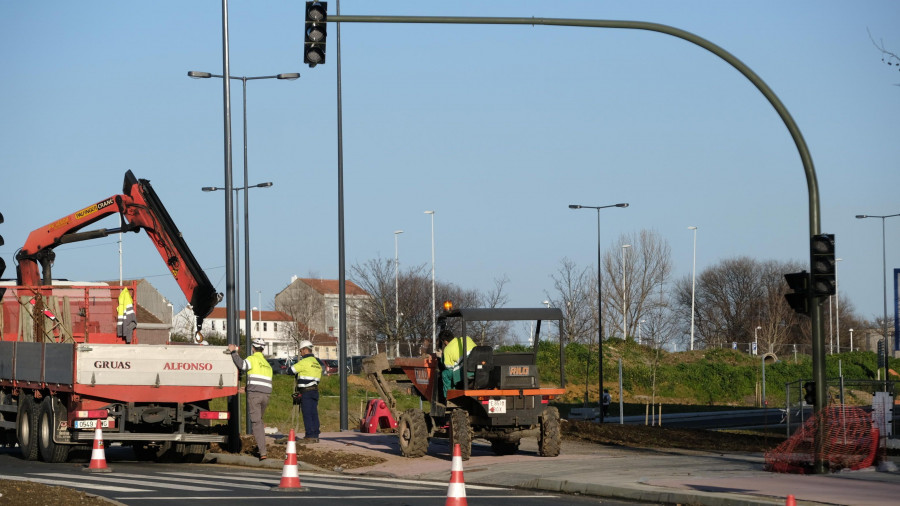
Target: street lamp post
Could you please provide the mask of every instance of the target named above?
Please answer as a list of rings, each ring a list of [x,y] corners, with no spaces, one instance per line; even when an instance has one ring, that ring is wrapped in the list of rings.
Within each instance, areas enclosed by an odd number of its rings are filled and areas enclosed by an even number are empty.
[[[602,343],[603,339],[602,320],[602,263],[601,252],[600,229],[600,209],[613,207],[624,208],[628,207],[629,203],[619,203],[610,205],[600,206],[569,205],[569,209],[583,209],[581,208],[594,209],[597,211],[597,271],[598,323],[598,331],[599,391],[599,399],[598,404],[601,404],[601,422],[603,421],[602,416],[603,373],[603,354]],[[545,302],[549,308],[549,301],[545,301]]]
[[[277,75],[259,76],[229,76],[230,79],[240,80],[242,84],[243,143],[243,173],[244,185],[240,188],[235,188],[235,190],[251,188],[248,181],[248,140],[247,117],[247,94],[246,89],[247,81],[252,80],[274,79],[292,81],[300,77],[300,73],[282,73]],[[245,286],[245,307],[249,308],[251,304],[250,300],[249,243],[249,199],[248,194],[245,190],[244,197],[244,206]],[[193,79],[222,78],[225,76],[199,71],[190,71],[186,74]],[[250,314],[245,315],[246,337],[247,342],[246,347],[248,357],[251,352],[251,337],[250,326],[252,318]],[[255,187],[270,187],[272,182],[255,185]],[[248,432],[249,430],[249,413],[248,415]]]
[[[295,80],[300,77],[299,73],[284,73],[276,75],[248,77],[228,76],[229,78],[242,81],[243,131],[243,153],[244,185],[240,189],[245,190],[244,197],[245,273],[245,308],[251,307],[250,298],[249,247],[249,215],[248,206],[249,202],[247,190],[251,187],[248,182],[248,156],[247,143],[246,84],[248,80],[270,79],[289,80]],[[193,79],[224,78],[226,76],[200,71],[190,71],[186,74]],[[246,349],[248,357],[252,352],[250,335],[251,315],[245,314],[246,338]],[[248,400],[246,418],[246,429],[248,434],[252,433]],[[254,186],[259,187],[273,186],[271,182]],[[237,274],[235,274],[235,286],[237,286]],[[238,213],[234,208],[235,220]],[[226,182],[226,190],[231,182]],[[235,256],[235,267],[238,261]],[[235,243],[238,240],[235,234]],[[239,308],[240,302],[235,305]],[[239,310],[234,313],[239,315]]]
[[[624,244],[622,247],[622,257],[623,279],[623,340],[627,340],[627,313],[628,309],[627,304],[627,275],[626,262],[627,264],[626,250],[632,246],[629,244]]]
[[[434,236],[434,218],[435,210],[427,210],[423,213],[431,215],[431,261],[432,267],[431,271],[432,277],[432,304],[431,308],[432,320],[432,353],[436,352],[436,311],[435,288],[435,259]]]
[[[761,326],[757,326],[755,329],[754,334],[754,354],[758,354],[759,353],[758,340],[758,331],[761,330]]]
[[[853,330],[851,327],[849,330],[849,336],[850,342],[849,340],[850,350],[851,352],[854,351],[853,346]]]
[[[882,222],[883,264],[883,299],[884,303],[883,324],[884,353],[885,373],[885,380],[887,379],[888,371],[888,358],[890,354],[891,345],[888,340],[887,321],[887,280],[886,257],[885,222],[887,218],[900,216],[900,213],[889,215],[856,215],[856,219],[875,218],[880,218]],[[900,338],[900,336],[895,336],[895,339]]]
[[[698,227],[694,226],[689,226],[688,229],[693,231],[693,251],[692,274],[691,321],[690,350],[694,350],[694,333],[695,325],[694,327],[695,317],[695,281],[696,259],[696,247],[697,231]]]
[[[395,331],[399,346],[400,334],[399,323],[399,261],[398,238],[399,234],[403,234],[403,230],[394,230],[395,246]]]

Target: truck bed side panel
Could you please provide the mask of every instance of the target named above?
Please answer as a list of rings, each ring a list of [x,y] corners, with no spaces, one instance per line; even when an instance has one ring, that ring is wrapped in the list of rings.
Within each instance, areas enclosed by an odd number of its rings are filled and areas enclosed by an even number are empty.
[[[14,379],[23,382],[41,382],[42,358],[42,343],[22,342],[17,342],[15,349],[15,366]]]
[[[46,343],[44,351],[45,360],[44,379],[44,383],[72,385],[74,378],[74,355],[75,345],[71,343]]]

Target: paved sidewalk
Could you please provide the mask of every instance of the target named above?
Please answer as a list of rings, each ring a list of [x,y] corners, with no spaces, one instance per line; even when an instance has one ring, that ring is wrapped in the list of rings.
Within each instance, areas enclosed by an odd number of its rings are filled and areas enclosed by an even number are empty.
[[[749,505],[784,505],[786,496],[793,493],[798,504],[838,504],[868,506],[896,504],[900,495],[900,472],[868,470],[809,476],[764,472],[762,454],[726,454],[680,450],[649,450],[563,441],[561,456],[553,458],[539,458],[535,439],[524,439],[517,455],[495,456],[487,443],[478,441],[473,445],[472,458],[464,463],[465,483],[506,486],[555,492],[576,493],[652,503],[695,504],[714,506]],[[449,480],[451,453],[447,440],[433,439],[426,457],[410,459],[401,457],[396,434],[322,433],[317,447],[323,450],[346,451],[376,455],[387,460],[377,465],[350,470],[332,469],[323,470],[341,473],[441,480]],[[255,458],[229,456],[247,465],[259,465]],[[265,467],[282,467],[283,463],[266,461]],[[316,470],[301,463],[299,472]]]

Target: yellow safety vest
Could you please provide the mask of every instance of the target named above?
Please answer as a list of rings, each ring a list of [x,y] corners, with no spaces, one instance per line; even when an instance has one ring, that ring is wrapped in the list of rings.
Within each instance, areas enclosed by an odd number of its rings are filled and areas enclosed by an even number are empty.
[[[246,359],[245,363],[247,374],[247,391],[256,392],[271,393],[273,373],[272,367],[261,352],[255,352]]]
[[[300,359],[292,368],[297,377],[297,386],[303,388],[307,388],[318,384],[322,376],[322,366],[316,357],[310,354]]]
[[[462,359],[466,357],[473,348],[476,347],[476,343],[469,336],[465,336],[465,350],[463,353],[463,338],[459,337],[452,339],[443,350],[443,362],[446,368],[453,370],[459,369]]]

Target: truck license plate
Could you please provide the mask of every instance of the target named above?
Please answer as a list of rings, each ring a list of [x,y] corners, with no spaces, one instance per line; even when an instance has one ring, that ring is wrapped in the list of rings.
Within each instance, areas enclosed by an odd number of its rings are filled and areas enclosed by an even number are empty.
[[[98,420],[75,420],[74,423],[74,428],[79,429],[96,429]],[[100,420],[100,423],[101,428],[115,428],[114,419],[110,419]]]
[[[506,399],[502,399],[498,400],[490,399],[488,402],[488,407],[489,413],[506,413]]]

